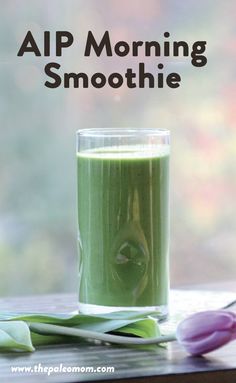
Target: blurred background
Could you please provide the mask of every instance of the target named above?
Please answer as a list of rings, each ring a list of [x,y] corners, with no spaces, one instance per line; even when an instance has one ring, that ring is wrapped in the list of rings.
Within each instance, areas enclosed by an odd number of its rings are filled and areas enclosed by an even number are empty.
[[[236,78],[235,67],[236,51],[235,0],[222,1],[218,0],[195,1],[169,0],[99,0],[20,0],[1,0],[0,27],[0,296],[41,293],[77,291],[76,212],[76,183],[75,132],[79,128],[119,126],[150,126],[170,129],[172,137],[171,182],[171,286],[181,286],[235,279],[236,261],[236,160]],[[167,73],[178,71],[183,79],[179,89],[128,89],[124,87],[117,89],[106,87],[100,89],[49,89],[44,86],[46,79],[44,68],[47,62],[55,61],[61,64],[61,72],[122,72],[128,67],[137,67],[137,61],[131,57],[119,58],[82,58],[87,32],[91,29],[99,40],[108,28],[113,41],[154,40],[163,41],[163,32],[168,31],[175,40],[187,40],[190,45],[197,40],[206,40],[208,64],[201,68],[193,68],[189,58],[147,58],[146,63],[154,72],[158,63],[163,62]],[[55,45],[54,30],[68,30],[74,34],[75,44],[56,59],[54,46],[51,57],[35,57],[32,53],[17,58],[18,51],[28,29],[32,32],[41,50],[43,46],[43,32],[50,29]]]

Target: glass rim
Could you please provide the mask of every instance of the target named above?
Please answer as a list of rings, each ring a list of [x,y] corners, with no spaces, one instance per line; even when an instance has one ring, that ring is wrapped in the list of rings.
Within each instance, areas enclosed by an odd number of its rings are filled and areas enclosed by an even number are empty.
[[[76,133],[77,136],[82,137],[128,137],[140,135],[149,136],[151,136],[166,137],[170,135],[170,130],[162,128],[146,128],[118,127],[108,127],[104,128],[90,128],[78,129]]]

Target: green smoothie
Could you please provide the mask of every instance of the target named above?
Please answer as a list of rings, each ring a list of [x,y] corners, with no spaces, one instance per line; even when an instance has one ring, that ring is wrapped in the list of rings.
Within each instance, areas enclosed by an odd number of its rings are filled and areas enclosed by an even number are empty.
[[[86,304],[125,307],[154,307],[167,305],[169,280],[168,271],[169,225],[169,148],[166,144],[158,146],[135,146],[109,147],[80,152],[77,156],[78,176],[78,199],[79,251],[80,255],[79,268],[79,303]]]

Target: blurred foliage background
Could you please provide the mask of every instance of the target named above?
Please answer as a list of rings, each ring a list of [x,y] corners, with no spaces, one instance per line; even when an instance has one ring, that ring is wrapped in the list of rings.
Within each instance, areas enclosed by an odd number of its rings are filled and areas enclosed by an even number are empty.
[[[1,296],[52,292],[73,291],[77,290],[75,132],[79,128],[111,126],[150,126],[170,128],[172,137],[171,187],[171,286],[235,279],[236,261],[235,251],[236,245],[236,160],[236,82],[235,65],[236,54],[235,1],[207,0],[203,1],[187,0],[128,0],[89,0],[1,0],[0,29],[0,290]],[[46,62],[55,61],[62,65],[61,72],[121,72],[144,59],[129,58],[82,57],[87,33],[90,28],[99,39],[108,28],[114,42],[121,40],[163,40],[163,32],[169,31],[174,40],[187,40],[190,44],[197,40],[206,40],[208,64],[202,68],[194,68],[188,59],[158,58],[152,57],[145,60],[153,69],[160,62],[164,63],[167,73],[175,71],[182,75],[181,87],[177,89],[128,89],[124,87],[115,90],[108,87],[101,89],[48,89],[43,85],[46,80],[44,69]],[[41,49],[43,41],[43,31],[51,30],[55,45],[54,30],[70,30],[75,38],[74,46],[65,51],[61,58],[56,58],[54,47],[51,57],[35,57],[32,53],[19,58],[17,54],[27,30],[31,30]]]

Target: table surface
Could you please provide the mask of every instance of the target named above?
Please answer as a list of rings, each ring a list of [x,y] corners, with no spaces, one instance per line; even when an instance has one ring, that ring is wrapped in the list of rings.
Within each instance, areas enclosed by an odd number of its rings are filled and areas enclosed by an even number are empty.
[[[63,383],[87,381],[126,382],[145,382],[186,383],[204,382],[211,383],[231,383],[236,382],[236,341],[203,357],[189,357],[180,346],[175,342],[168,344],[167,348],[158,348],[150,351],[104,344],[80,342],[81,343],[37,347],[35,353],[2,353],[0,357],[0,383],[35,383],[48,382]],[[35,296],[0,299],[0,311],[14,311],[47,312],[51,313],[62,312],[73,312],[77,306],[77,297],[72,294]],[[231,293],[218,291],[213,292],[205,290],[199,291],[171,291],[171,303],[172,311],[178,312],[181,317],[184,312],[189,313],[196,310],[196,306],[201,309],[211,309],[223,307],[236,298],[236,285],[229,285],[228,289]],[[99,366],[112,366],[116,369],[114,373],[103,373],[53,372],[49,377],[46,373],[14,372],[10,369],[15,366],[32,368],[39,364],[43,367],[56,367],[60,368],[60,364],[66,367],[84,367],[89,366],[95,368]],[[169,322],[162,326],[165,332],[167,326],[173,326],[173,323]]]

